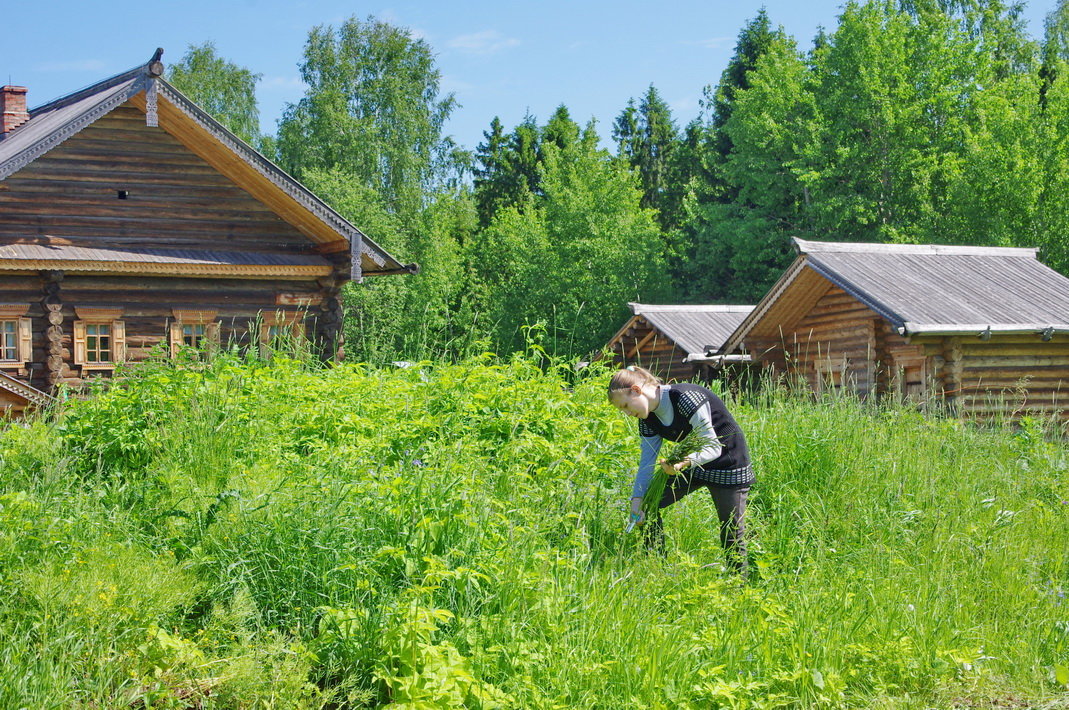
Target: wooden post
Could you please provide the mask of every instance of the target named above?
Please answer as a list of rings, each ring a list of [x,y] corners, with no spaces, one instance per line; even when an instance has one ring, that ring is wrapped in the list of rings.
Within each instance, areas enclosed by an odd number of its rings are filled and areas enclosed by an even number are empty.
[[[877,399],[881,393],[879,385],[880,373],[879,371],[882,363],[881,347],[882,335],[882,324],[878,319],[872,318],[866,321],[865,325],[867,333],[866,354],[865,364],[867,377],[867,389],[863,396]]]
[[[319,279],[319,283],[323,288],[324,296],[320,304],[314,328],[315,343],[321,360],[325,362],[333,360],[339,362],[344,359],[344,330],[343,326],[344,316],[340,295],[342,280],[335,278]]]
[[[49,325],[46,331],[46,379],[49,386],[55,389],[70,373],[66,360],[71,353],[62,345],[64,336],[61,291],[61,283],[64,277],[64,271],[46,271],[41,273],[44,279],[42,305],[46,313]]]
[[[960,405],[963,401],[961,390],[962,384],[962,354],[960,337],[945,337],[943,351],[943,363],[942,367],[944,399],[949,410],[953,413],[958,413]]]

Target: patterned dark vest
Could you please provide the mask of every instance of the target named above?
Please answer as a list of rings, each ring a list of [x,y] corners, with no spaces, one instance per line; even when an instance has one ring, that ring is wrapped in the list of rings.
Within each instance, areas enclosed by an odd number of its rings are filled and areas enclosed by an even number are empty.
[[[751,462],[745,436],[721,399],[706,388],[691,384],[678,384],[669,386],[668,395],[674,414],[671,424],[665,426],[652,411],[648,417],[639,421],[639,433],[643,436],[658,435],[667,440],[675,442],[683,441],[693,428],[689,419],[705,403],[709,403],[712,426],[723,448],[718,458],[699,467],[701,471],[713,474],[720,472],[742,473],[750,469]],[[748,476],[730,476],[731,483],[742,483],[752,481],[753,477],[751,471]]]

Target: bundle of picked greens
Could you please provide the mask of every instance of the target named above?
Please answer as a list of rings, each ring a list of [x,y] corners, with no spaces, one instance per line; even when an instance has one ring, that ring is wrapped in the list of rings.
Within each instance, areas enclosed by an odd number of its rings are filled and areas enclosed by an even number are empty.
[[[671,465],[677,464],[702,449],[706,442],[697,434],[692,431],[682,440],[678,442],[673,442],[667,455],[660,460],[654,470],[650,484],[642,498],[641,508],[647,521],[651,520],[656,516],[663,493],[668,481],[669,474],[665,471],[665,467],[659,464],[665,463]],[[629,533],[634,526],[635,520],[631,520],[625,530]],[[677,472],[670,475],[679,475]]]

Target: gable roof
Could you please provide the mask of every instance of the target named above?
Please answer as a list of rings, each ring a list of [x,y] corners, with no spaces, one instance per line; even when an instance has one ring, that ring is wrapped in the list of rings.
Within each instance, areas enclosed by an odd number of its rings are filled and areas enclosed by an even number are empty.
[[[742,340],[776,309],[779,301],[798,301],[792,312],[802,312],[823,294],[812,278],[814,274],[837,286],[880,315],[903,335],[997,332],[1069,332],[1069,279],[1037,261],[1037,249],[930,245],[836,243],[809,241],[793,238],[798,257],[724,345],[725,352],[738,347]]]
[[[655,305],[630,302],[629,306],[634,314],[609,342],[609,349],[632,327],[643,320],[670,340],[687,353],[686,361],[704,359],[709,352],[718,350],[754,306],[727,305]]]
[[[415,272],[419,267],[402,264],[292,177],[228,130],[161,77],[163,65],[153,61],[117,75],[31,110],[29,120],[7,134],[0,135],[0,181],[17,172],[128,101],[144,111],[149,125],[158,125],[215,168],[267,206],[316,244],[320,254],[351,252],[352,260],[351,278],[358,281],[364,276]]]

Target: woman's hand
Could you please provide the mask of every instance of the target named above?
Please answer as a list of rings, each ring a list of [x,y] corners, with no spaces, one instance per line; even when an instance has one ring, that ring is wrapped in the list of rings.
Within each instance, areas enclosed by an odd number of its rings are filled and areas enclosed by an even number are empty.
[[[642,498],[636,497],[631,499],[631,519],[635,521],[636,524],[640,525],[645,522],[645,513],[642,509]]]
[[[670,463],[666,460],[662,459],[660,462],[662,469],[667,475],[675,475],[684,470],[691,467],[692,464],[689,458],[684,458],[683,460],[674,464]]]

